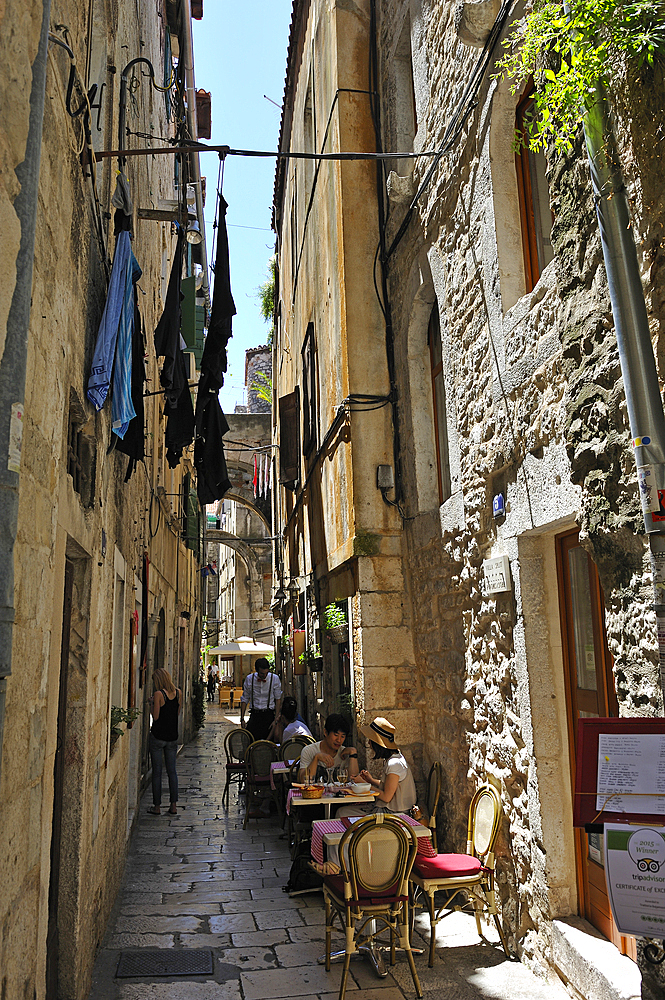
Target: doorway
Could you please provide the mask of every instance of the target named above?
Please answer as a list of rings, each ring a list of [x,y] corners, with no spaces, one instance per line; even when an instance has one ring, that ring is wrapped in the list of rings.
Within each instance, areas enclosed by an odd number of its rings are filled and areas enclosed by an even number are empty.
[[[577,723],[580,718],[618,716],[618,706],[605,626],[603,593],[595,563],[580,544],[578,531],[574,530],[556,537],[556,552],[569,744],[573,786],[576,768]],[[620,935],[612,919],[603,866],[603,835],[575,828],[575,839],[579,913],[618,947],[620,952],[636,960],[635,938]]]

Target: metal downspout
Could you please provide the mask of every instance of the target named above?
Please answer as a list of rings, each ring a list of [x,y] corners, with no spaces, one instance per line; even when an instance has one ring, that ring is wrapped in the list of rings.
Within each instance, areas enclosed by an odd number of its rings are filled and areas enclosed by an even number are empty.
[[[8,316],[4,349],[0,362],[0,680],[0,774],[1,770],[7,676],[11,675],[14,611],[14,551],[18,519],[20,446],[27,363],[27,352],[31,305],[33,264],[46,81],[48,36],[51,0],[44,0],[39,46],[33,63],[29,122],[24,161],[14,170],[21,188],[12,206],[21,225],[20,245],[16,261],[16,282]]]
[[[191,21],[191,5],[190,0],[183,0],[182,11],[184,34],[184,55],[187,113],[187,122],[191,139],[196,140],[198,135],[196,109],[196,93],[194,77],[194,67],[193,44]],[[208,272],[208,265],[201,179],[199,155],[195,150],[189,153],[193,179],[192,184],[194,188],[197,219],[203,238],[201,245],[203,276],[203,288],[207,310],[211,310],[211,305]]]
[[[657,616],[661,687],[665,693],[665,478],[665,419],[627,198],[618,160],[608,106],[603,91],[597,87],[597,100],[585,117],[584,128],[601,238],[628,412],[646,533],[649,537],[654,593],[654,606]]]

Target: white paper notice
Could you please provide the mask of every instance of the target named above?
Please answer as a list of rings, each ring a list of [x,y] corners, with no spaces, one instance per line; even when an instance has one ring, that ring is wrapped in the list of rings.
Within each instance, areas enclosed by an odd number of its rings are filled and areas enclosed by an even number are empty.
[[[605,875],[614,920],[620,933],[659,938],[665,937],[665,830],[651,827],[636,828],[607,823],[604,828],[605,836]]]
[[[609,812],[622,812],[644,814],[665,815],[665,734],[599,734],[596,809],[606,808]]]

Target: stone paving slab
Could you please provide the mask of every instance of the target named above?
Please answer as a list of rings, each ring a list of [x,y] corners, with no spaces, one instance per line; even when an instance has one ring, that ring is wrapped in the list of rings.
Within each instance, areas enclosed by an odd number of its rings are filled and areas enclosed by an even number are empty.
[[[215,706],[209,706],[206,726],[177,759],[181,793],[178,815],[154,817],[145,812],[150,800],[148,791],[140,808],[123,881],[94,970],[91,1000],[337,1000],[342,966],[334,963],[329,974],[318,962],[325,949],[323,896],[319,891],[291,898],[282,892],[292,862],[282,828],[273,820],[251,821],[246,831],[242,829],[245,801],[233,787],[228,812],[222,806],[223,735],[230,726]],[[525,966],[506,960],[494,929],[488,930],[485,944],[478,938],[473,917],[455,912],[440,923],[436,934],[437,950],[434,969],[427,968],[427,953],[415,957],[425,1000],[570,1000],[560,984],[537,979]],[[122,950],[211,948],[214,964],[213,976],[118,980],[114,976]],[[415,991],[405,956],[399,954],[387,977],[380,980],[366,962],[357,959],[351,962],[347,993],[350,1000],[413,1000]],[[430,928],[425,914],[416,915],[417,942],[427,949]],[[333,949],[342,948],[343,934],[333,933]]]

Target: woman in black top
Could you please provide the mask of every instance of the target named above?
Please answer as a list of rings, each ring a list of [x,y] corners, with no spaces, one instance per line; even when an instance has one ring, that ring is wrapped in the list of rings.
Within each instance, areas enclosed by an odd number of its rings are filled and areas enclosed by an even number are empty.
[[[178,782],[176,770],[176,761],[178,738],[178,718],[182,708],[182,698],[181,691],[175,687],[169,673],[165,669],[159,668],[153,672],[153,681],[155,693],[151,700],[153,721],[150,732],[149,745],[152,767],[152,782],[153,806],[147,811],[154,815],[160,815],[162,776],[162,753],[165,762],[169,784],[170,804],[169,813],[177,813],[178,789]]]

